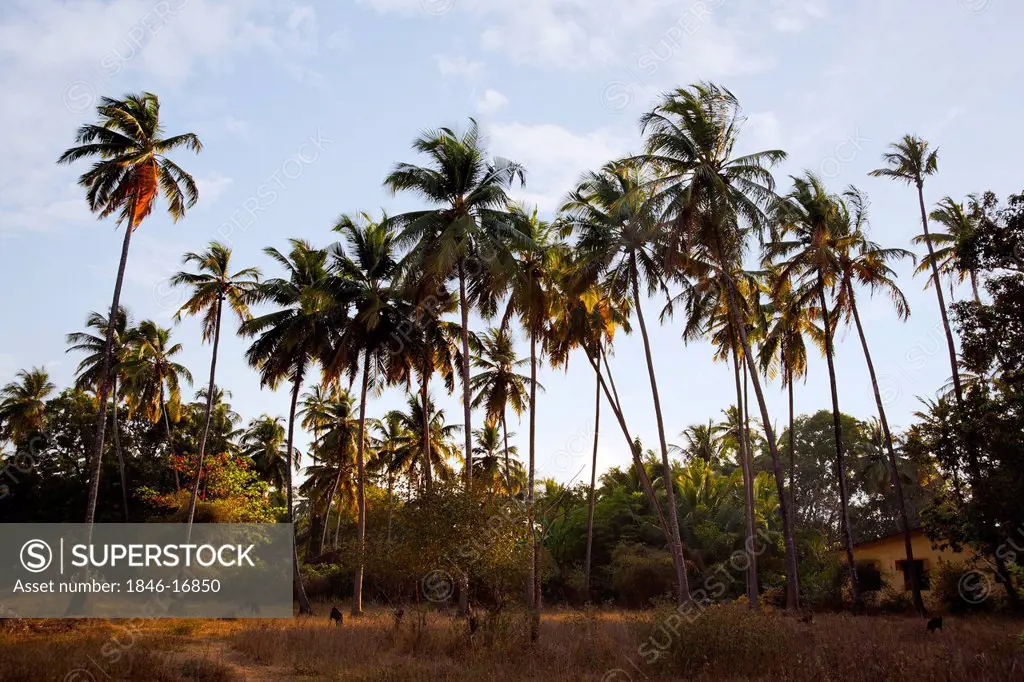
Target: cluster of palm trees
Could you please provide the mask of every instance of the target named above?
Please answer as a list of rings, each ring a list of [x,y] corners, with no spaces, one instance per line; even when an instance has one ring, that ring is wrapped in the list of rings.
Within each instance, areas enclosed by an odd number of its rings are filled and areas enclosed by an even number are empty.
[[[323,249],[293,238],[287,251],[265,250],[282,274],[265,280],[253,267],[232,271],[229,248],[217,243],[184,258],[195,270],[174,277],[191,295],[178,314],[202,316],[204,340],[212,342],[204,434],[215,402],[217,356],[225,302],[252,343],[245,355],[266,387],[290,387],[288,421],[261,423],[269,437],[252,440],[251,447],[283,437],[288,518],[294,518],[295,419],[313,433],[317,457],[302,491],[328,512],[353,478],[359,553],[364,552],[368,455],[389,474],[402,471],[427,495],[435,478],[453,476],[448,461],[462,459],[464,486],[482,485],[504,495],[526,494],[533,565],[528,593],[536,632],[540,606],[539,542],[534,521],[538,364],[565,365],[578,349],[595,372],[597,420],[603,398],[616,420],[673,559],[678,602],[691,598],[674,485],[656,493],[617,391],[609,360],[616,332],[640,328],[658,432],[658,453],[666,481],[672,468],[645,306],[663,297],[662,323],[678,311],[684,313],[683,340],[710,339],[717,359],[733,364],[737,396],[731,419],[746,499],[746,538],[755,532],[752,406],[771,462],[787,559],[787,605],[796,608],[799,593],[793,523],[792,442],[788,482],[764,395],[764,380],[780,376],[792,403],[793,383],[807,371],[806,337],[824,352],[829,370],[843,530],[855,602],[859,600],[852,550],[833,338],[840,321],[854,321],[868,365],[898,491],[894,447],[856,303],[862,290],[887,292],[901,317],[910,314],[890,265],[910,252],[882,248],[867,238],[866,198],[854,188],[836,195],[811,173],[793,178],[793,189],[780,197],[771,171],[786,155],[777,149],[738,156],[734,151],[743,122],[737,98],[721,86],[704,83],[673,91],[640,120],[645,150],[584,175],[551,222],[510,200],[510,190],[525,181],[525,169],[511,160],[489,157],[474,120],[463,133],[446,128],[424,132],[411,145],[426,163],[398,163],[383,182],[389,190],[422,199],[423,209],[393,216],[343,215],[333,229],[341,239]],[[85,125],[60,162],[99,159],[80,179],[90,206],[100,217],[116,214],[127,229],[110,314],[90,321],[88,382],[96,387],[99,405],[87,517],[93,520],[108,396],[127,391],[150,418],[175,409],[164,390],[189,376],[172,359],[176,346],[151,322],[130,333],[119,319],[120,290],[131,237],[162,193],[175,220],[199,198],[191,177],[164,155],[175,148],[202,149],[195,134],[161,137],[158,99],[149,93],[100,102],[98,123]],[[892,147],[879,174],[917,185],[928,262],[946,330],[956,395],[961,396],[956,357],[939,279],[953,266],[942,246],[967,234],[972,215],[947,198],[933,215],[950,233],[929,233],[923,194],[924,179],[937,170],[937,154],[921,139],[909,136]],[[453,429],[430,399],[430,385],[437,375],[450,393],[461,386],[463,446],[452,446]],[[376,422],[366,417],[370,396],[390,384],[409,388],[409,409]],[[508,443],[507,412],[528,413],[526,466],[515,463]],[[473,333],[470,312],[498,321],[495,327]],[[355,575],[353,613],[362,611],[362,568]],[[141,379],[120,380],[122,364],[138,361]],[[293,554],[300,611],[308,612],[295,550]],[[515,354],[516,326],[528,342],[528,358]],[[192,484],[188,522],[194,517],[199,475]],[[748,589],[757,596],[757,566],[751,561]],[[473,407],[484,410],[483,426],[473,429]],[[198,449],[198,472],[206,452],[205,434]]]

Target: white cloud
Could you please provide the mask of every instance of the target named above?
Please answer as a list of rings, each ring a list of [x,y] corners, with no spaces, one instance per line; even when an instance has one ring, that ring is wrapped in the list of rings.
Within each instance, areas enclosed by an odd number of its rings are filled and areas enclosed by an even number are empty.
[[[620,0],[520,0],[514,3],[503,0],[457,0],[452,9],[478,26],[480,46],[515,61],[543,68],[569,70],[602,67],[618,62],[628,64],[662,40],[671,41],[672,62],[681,62],[684,69],[699,68],[702,77],[755,73],[772,65],[772,60],[760,53],[759,47],[772,32],[764,30],[767,25],[779,32],[797,32],[825,16],[824,0],[772,0],[767,6],[763,0],[697,0],[681,3],[670,0],[645,0],[624,11]],[[420,0],[357,0],[382,12],[393,12],[408,16],[424,12]]]
[[[452,76],[470,79],[478,77],[482,72],[484,68],[484,63],[477,61],[472,61],[461,55],[453,57],[436,53],[433,57],[442,76],[448,77]]]
[[[196,177],[195,180],[200,196],[200,202],[196,205],[205,207],[214,203],[233,183],[233,179],[218,173],[208,177]]]
[[[509,102],[508,98],[498,91],[491,89],[487,89],[484,93],[483,97],[476,102],[476,108],[479,113],[484,114],[489,114],[494,113],[506,106]]]
[[[556,124],[530,125],[519,123],[485,125],[485,129],[492,153],[523,163],[528,171],[525,189],[513,191],[513,196],[518,200],[537,205],[544,212],[556,211],[564,197],[575,185],[578,179],[585,171],[597,169],[609,161],[624,156],[637,141],[620,137],[604,129],[578,134]]]
[[[14,136],[5,141],[5,163],[0,166],[0,182],[5,198],[0,230],[7,232],[53,229],[65,223],[90,219],[79,190],[72,181],[82,170],[57,167],[53,161],[73,142],[72,131],[91,115],[100,95],[119,95],[144,83],[158,93],[173,93],[201,70],[230,71],[236,59],[258,50],[282,57],[283,67],[297,77],[315,84],[320,76],[305,69],[296,61],[314,54],[317,48],[316,14],[311,7],[282,8],[269,0],[169,0],[159,3],[148,0],[83,0],[71,4],[57,0],[35,0],[6,4],[0,18],[0,88],[6,101],[19,102],[17,107],[0,107],[0,129],[32,131],[32,135]],[[230,133],[245,135],[246,124],[232,119],[224,125]]]

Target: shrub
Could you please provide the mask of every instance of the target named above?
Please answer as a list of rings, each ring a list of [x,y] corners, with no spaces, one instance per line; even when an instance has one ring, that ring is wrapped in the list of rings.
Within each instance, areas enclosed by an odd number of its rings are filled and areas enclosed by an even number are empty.
[[[671,592],[675,579],[674,563],[669,552],[637,543],[620,543],[613,552],[610,569],[612,586],[619,596],[620,603],[631,608],[638,608],[650,604],[654,598]]]

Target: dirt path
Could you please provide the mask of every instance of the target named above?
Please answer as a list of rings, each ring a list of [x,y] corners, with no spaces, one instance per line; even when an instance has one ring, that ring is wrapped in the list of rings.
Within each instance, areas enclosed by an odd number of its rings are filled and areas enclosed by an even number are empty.
[[[205,660],[217,663],[229,669],[239,682],[271,682],[295,679],[292,672],[283,667],[255,664],[236,651],[225,641],[215,638],[211,638],[191,643],[179,651],[168,652],[172,660],[180,660],[181,665],[186,665],[189,660]]]

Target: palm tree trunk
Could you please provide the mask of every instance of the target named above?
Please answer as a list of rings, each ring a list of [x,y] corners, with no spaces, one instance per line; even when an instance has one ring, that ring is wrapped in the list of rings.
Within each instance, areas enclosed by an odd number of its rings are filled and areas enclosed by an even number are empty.
[[[93,446],[89,468],[90,474],[85,521],[88,526],[87,539],[91,540],[92,526],[97,506],[106,421],[106,412],[112,356],[114,331],[119,307],[119,302],[129,250],[131,236],[135,228],[135,197],[133,196],[118,269],[107,326],[102,367],[100,374],[101,380],[97,399],[98,411]]]
[[[333,504],[335,494],[339,485],[340,473],[339,467],[339,474],[336,478],[335,482],[330,491],[327,498],[324,522],[320,540],[318,555],[323,555],[325,550],[327,537],[329,529],[330,514]]]
[[[748,456],[749,440],[746,436],[742,417],[745,411],[745,397],[741,388],[739,354],[734,342],[732,350],[734,369],[735,385],[737,400],[737,421],[739,453],[744,490],[745,510],[745,548],[754,546],[754,539],[755,525],[753,503],[752,473]],[[755,611],[758,606],[758,591],[756,557],[752,552],[747,552],[750,554],[747,575],[747,590],[748,608]]]
[[[530,331],[530,359],[531,367],[530,390],[529,453],[529,464],[527,498],[528,521],[530,526],[529,539],[532,556],[532,566],[530,572],[531,589],[533,593],[530,635],[531,641],[536,642],[539,638],[539,632],[541,601],[540,548],[536,532],[535,505],[535,464],[536,442],[535,433],[537,409],[536,395],[537,379],[537,331]]]
[[[501,418],[503,434],[504,448],[505,473],[506,487],[506,492],[510,497],[512,494],[512,488],[511,473],[509,451],[508,440],[507,421],[505,412],[503,410]]]
[[[174,453],[173,436],[169,421],[169,417],[167,412],[164,388],[163,383],[161,379],[160,392],[160,405],[163,421],[165,426],[165,430],[168,448],[170,452],[170,455],[173,459]],[[180,482],[178,474],[178,469],[174,465],[176,489],[176,492],[180,492]],[[196,474],[196,480],[199,481],[199,471]]]
[[[673,558],[677,581],[677,603],[682,605],[690,598],[674,492],[674,480],[669,460],[662,412],[648,334],[642,310],[642,305],[636,273],[633,273],[632,282],[633,294],[644,347],[645,355],[653,399],[659,438],[668,512],[669,527],[672,538],[670,548]]]
[[[334,547],[338,547],[340,532],[340,527],[343,521],[343,517],[342,510],[339,508],[337,515],[335,528],[333,542]]]
[[[360,404],[360,410],[357,449],[357,562],[354,580],[353,602],[351,611],[352,615],[362,615],[362,592],[365,556],[365,521],[366,517],[365,486],[365,471],[364,452],[366,405],[370,366],[370,353],[364,349],[364,357]]]
[[[793,374],[787,363],[786,370],[786,375],[788,398],[788,404],[789,426],[788,430],[789,452],[789,509],[790,527],[795,529],[796,508],[795,465],[795,444],[794,421],[794,401]]]
[[[223,299],[222,292],[218,297],[216,305],[214,337],[206,404],[203,431],[200,442],[196,472],[196,477],[191,494],[187,520],[188,526],[188,531],[187,535],[190,541],[199,487],[199,483],[204,463],[205,449],[211,423],[213,402],[215,390],[215,376],[219,345]]]
[[[854,556],[852,530],[849,519],[849,505],[840,412],[834,363],[834,352],[830,317],[827,305],[824,277],[819,270],[817,288],[820,302],[825,341],[825,352],[829,374],[836,456],[836,474],[838,479],[840,498],[840,522],[850,576],[854,609],[861,608],[861,597]]]
[[[594,518],[595,510],[596,474],[600,417],[601,392],[600,377],[597,377],[596,387],[595,408],[594,442],[592,460],[592,468],[588,504],[588,515],[584,589],[588,604],[591,598],[591,574]]]
[[[112,429],[113,439],[118,460],[124,516],[125,523],[129,523],[129,513],[125,461],[122,447],[120,442],[118,404],[119,397],[117,387],[117,378],[113,377],[111,382],[112,386],[111,392],[112,412]]]
[[[463,355],[461,365],[463,393],[465,447],[465,454],[466,485],[468,491],[472,489],[472,447],[471,414],[470,361],[469,334],[469,304],[466,292],[466,276],[464,260],[460,259],[458,272],[460,292],[460,308],[461,324],[460,335]]]
[[[748,478],[745,493],[747,497],[747,504],[750,511],[752,530],[748,546],[754,547],[754,534],[756,530],[756,523],[754,519],[755,502],[754,497],[754,485],[756,477],[754,469],[754,456],[753,441],[750,428],[749,403],[749,371],[746,363],[741,363],[743,368],[743,404],[744,424]],[[755,597],[759,594],[757,574],[757,557],[754,552],[750,552],[750,580],[752,584]],[[757,610],[760,605],[756,599],[750,609]]]
[[[934,284],[947,343],[955,395],[958,405],[962,405],[962,390],[958,368],[957,355],[946,306],[941,286],[941,281],[932,246],[928,226],[928,220],[923,195],[923,184],[918,181],[917,186],[920,212],[925,239],[932,271]]]
[[[469,334],[469,304],[466,292],[466,280],[465,261],[460,257],[458,265],[458,273],[460,292],[460,307],[461,325],[460,334],[463,356],[461,366],[463,393],[465,448],[465,482],[467,491],[472,491],[472,445],[471,412],[470,363]],[[460,588],[457,613],[458,617],[467,617],[469,605],[469,589],[468,574],[459,575]]]
[[[602,390],[608,402],[626,440],[642,487],[653,512],[656,514],[666,542],[666,546],[671,546],[671,534],[662,509],[654,491],[653,486],[644,466],[624,418],[624,414],[619,403],[617,391],[609,371],[608,383],[606,383],[600,369],[599,360],[592,357],[588,352],[587,357],[598,378]],[[607,368],[607,357],[603,358]],[[602,356],[604,352],[599,350]]]
[[[902,483],[899,473],[897,460],[883,402],[880,396],[875,370],[855,299],[851,292],[850,303],[871,381],[874,396],[889,458],[893,484],[896,495],[901,528],[904,538],[905,551],[912,589],[914,607],[920,613],[925,612],[913,552],[910,528]]]
[[[716,238],[719,246],[717,258],[722,275],[726,280],[727,307],[734,326],[738,330],[743,350],[743,357],[750,370],[750,376],[761,415],[769,448],[780,507],[780,514],[783,525],[783,534],[786,550],[787,578],[787,609],[795,609],[799,608],[799,584],[794,534],[790,521],[785,493],[785,486],[780,464],[779,453],[757,369],[752,364],[751,348],[745,327],[740,316],[737,298],[736,286],[722,253],[720,239]],[[748,548],[748,553],[753,554],[753,548]]]
[[[329,519],[334,498],[339,488],[344,469],[343,465],[344,459],[344,448],[343,441],[339,436],[338,441],[338,460],[337,464],[338,470],[335,480],[328,498],[324,524],[320,545],[320,554],[323,554],[327,536],[329,529]],[[339,509],[338,518],[340,523],[341,514]],[[337,534],[335,534],[335,546],[337,543]],[[341,420],[339,418],[339,428],[341,424]]]
[[[387,524],[386,541],[390,546],[391,538],[392,521],[393,507],[393,472],[391,471],[389,465],[388,476],[388,507]]]
[[[302,382],[302,371],[297,371],[295,377],[289,412],[287,443],[287,513],[288,523],[293,524],[292,543],[293,579],[294,588],[299,604],[299,614],[312,614],[311,606],[303,586],[300,573],[294,530],[293,492],[294,428],[297,404]]]
[[[430,432],[429,397],[428,389],[429,383],[429,373],[424,370],[422,378],[421,395],[423,415],[422,417],[423,425],[423,455],[424,461],[423,466],[425,482],[425,487],[428,494],[432,491],[432,470],[431,455]]]

